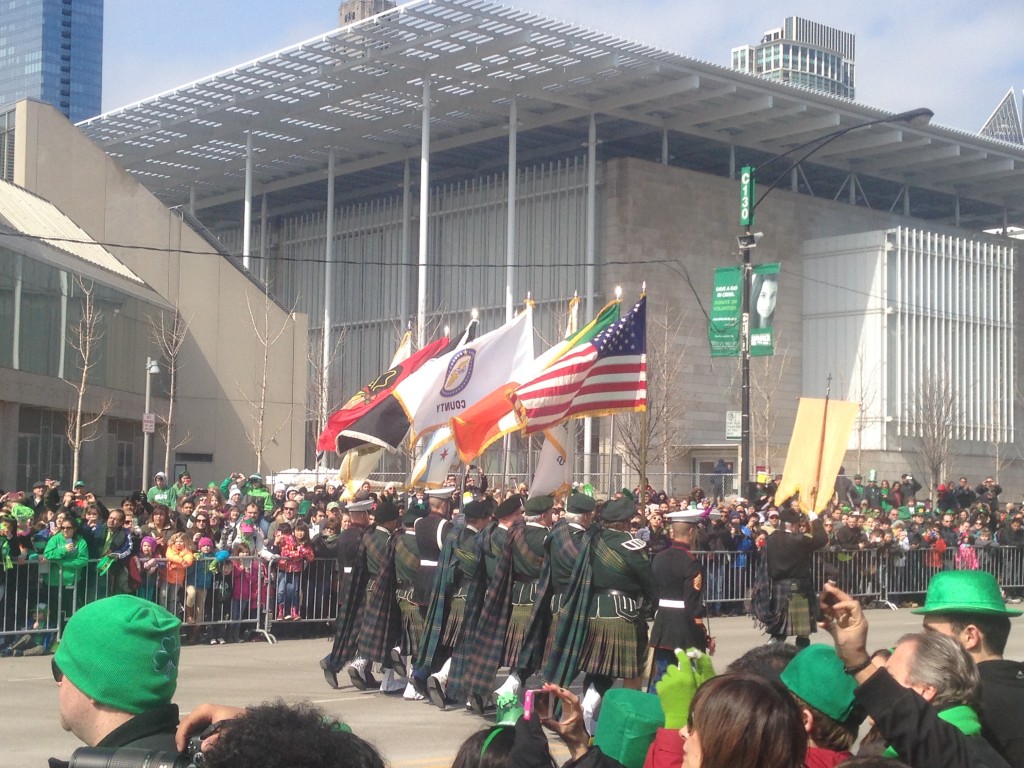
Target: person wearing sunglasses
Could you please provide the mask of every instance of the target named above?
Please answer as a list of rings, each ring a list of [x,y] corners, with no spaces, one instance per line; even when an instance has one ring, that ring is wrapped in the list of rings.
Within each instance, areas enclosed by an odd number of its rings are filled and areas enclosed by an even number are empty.
[[[51,664],[53,677],[57,685],[61,728],[72,733],[89,747],[114,748],[129,747],[176,752],[174,736],[179,720],[178,707],[171,701],[176,689],[180,654],[180,620],[153,602],[131,595],[117,595],[92,602],[78,610],[69,620]],[[60,760],[51,760],[50,765],[64,765]],[[116,645],[109,642],[114,636],[118,639]]]

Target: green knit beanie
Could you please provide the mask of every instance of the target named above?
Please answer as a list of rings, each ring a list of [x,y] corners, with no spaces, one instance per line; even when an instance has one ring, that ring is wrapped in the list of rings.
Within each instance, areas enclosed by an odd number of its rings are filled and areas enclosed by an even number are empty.
[[[136,715],[170,703],[176,688],[180,648],[180,620],[153,602],[131,595],[119,595],[95,601],[78,610],[69,620],[54,658],[56,665],[77,688],[96,702]]]

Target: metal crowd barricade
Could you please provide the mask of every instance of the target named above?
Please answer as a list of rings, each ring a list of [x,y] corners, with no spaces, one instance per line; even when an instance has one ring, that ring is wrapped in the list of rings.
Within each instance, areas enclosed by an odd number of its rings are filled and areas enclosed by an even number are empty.
[[[305,625],[334,623],[337,616],[338,590],[339,580],[337,558],[318,558],[305,564],[301,573],[285,574],[274,563],[268,568],[266,594],[263,601],[265,620],[264,631],[271,643],[275,641],[273,630],[275,624],[288,625]],[[295,616],[290,609],[293,604],[297,608]],[[288,595],[288,589],[293,589],[292,594]]]
[[[729,610],[736,610],[748,601],[757,565],[762,554],[758,549],[743,553],[728,551],[696,551],[692,553],[702,562],[705,574],[704,603],[716,611],[728,605]]]

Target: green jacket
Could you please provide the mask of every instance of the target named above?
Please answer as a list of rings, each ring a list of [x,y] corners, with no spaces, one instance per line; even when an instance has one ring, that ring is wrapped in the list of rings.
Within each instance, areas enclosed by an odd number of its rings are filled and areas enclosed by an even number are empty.
[[[60,586],[62,582],[64,587],[75,587],[79,575],[89,562],[88,546],[84,537],[77,535],[72,543],[76,546],[69,552],[66,547],[67,541],[63,535],[57,533],[50,537],[46,545],[43,556],[51,565],[48,577],[49,586]]]

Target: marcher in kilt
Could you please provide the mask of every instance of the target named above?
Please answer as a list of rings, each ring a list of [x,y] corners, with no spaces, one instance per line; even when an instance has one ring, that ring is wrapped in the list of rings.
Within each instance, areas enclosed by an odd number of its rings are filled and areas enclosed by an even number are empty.
[[[400,643],[402,628],[401,615],[396,595],[396,546],[403,534],[399,524],[399,509],[390,501],[384,500],[375,507],[375,527],[364,534],[368,578],[362,624],[357,641],[357,658],[366,661],[361,670],[357,664],[349,665],[349,673],[354,686],[363,690],[369,685],[363,674],[370,664],[379,663],[385,670],[380,685],[382,693],[395,692],[405,686],[395,680],[391,651]]]
[[[522,521],[524,512],[522,495],[514,495],[501,503],[494,512],[498,522],[490,525],[476,538],[477,561],[467,594],[463,640],[455,649],[445,692],[447,701],[467,702],[475,712],[482,714],[490,698],[495,674],[503,660],[506,648],[514,580],[514,551],[523,547],[524,525]]]
[[[341,579],[338,595],[338,613],[335,638],[331,653],[320,661],[320,666],[329,685],[333,688],[338,688],[337,675],[348,661],[355,657],[359,632],[361,628],[366,586],[369,579],[369,572],[366,566],[366,550],[364,535],[369,524],[369,512],[373,506],[373,500],[365,498],[346,506],[352,524],[338,535],[337,554]]]
[[[627,498],[608,501],[599,512],[603,527],[592,527],[586,532],[559,623],[556,638],[546,661],[543,673],[545,680],[566,688],[581,670],[587,673],[582,704],[585,722],[592,733],[602,695],[610,688],[615,678],[623,678],[624,687],[639,688],[647,649],[647,627],[644,610],[653,603],[654,592],[653,574],[643,541],[632,537],[628,532],[629,522],[635,512],[634,502]]]
[[[677,662],[675,650],[695,648],[703,652],[714,653],[714,643],[704,623],[706,614],[703,597],[704,575],[700,562],[691,554],[690,549],[696,539],[697,525],[702,519],[702,510],[692,509],[668,513],[665,517],[670,526],[672,543],[670,547],[655,555],[652,566],[657,598],[657,610],[651,632],[650,644],[654,650],[654,661],[648,691],[656,694],[655,686],[669,666]]]
[[[533,669],[519,667],[518,663],[527,633],[531,616],[539,595],[539,580],[547,552],[546,545],[552,522],[552,512],[555,502],[554,498],[548,495],[534,495],[525,502],[525,529],[513,552],[514,581],[513,585],[512,606],[501,666],[508,666],[510,671],[508,678],[495,692],[495,699],[507,692],[518,694],[520,683],[532,674]]]
[[[494,500],[488,499],[470,502],[463,507],[463,524],[457,524],[446,540],[441,552],[437,573],[424,624],[423,636],[416,659],[412,682],[421,693],[427,689],[427,677],[436,672],[431,702],[443,709],[446,705],[445,692],[452,651],[462,639],[468,589],[478,563],[475,539],[485,528],[495,508]]]
[[[569,588],[573,570],[580,553],[584,534],[591,524],[596,502],[592,497],[577,492],[567,499],[565,514],[552,528],[544,543],[545,556],[537,584],[536,595],[523,644],[510,677],[515,691],[521,682],[540,670],[556,634],[562,603]]]
[[[421,643],[424,629],[423,618],[413,596],[415,579],[419,568],[420,556],[416,539],[415,524],[426,512],[425,508],[413,503],[403,518],[403,529],[396,543],[394,557],[396,584],[396,597],[401,616],[401,639],[398,647],[392,649],[392,666],[408,679],[403,698],[421,701],[426,693],[416,690],[410,675],[412,661],[416,656]]]
[[[780,513],[781,529],[767,538],[765,546],[766,573],[771,585],[771,601],[766,613],[755,613],[755,618],[761,623],[773,642],[784,642],[788,636],[795,635],[798,648],[810,645],[809,635],[817,630],[817,595],[811,579],[811,565],[812,553],[828,544],[828,537],[819,518],[812,523],[810,538],[800,532],[801,514],[786,506]]]

